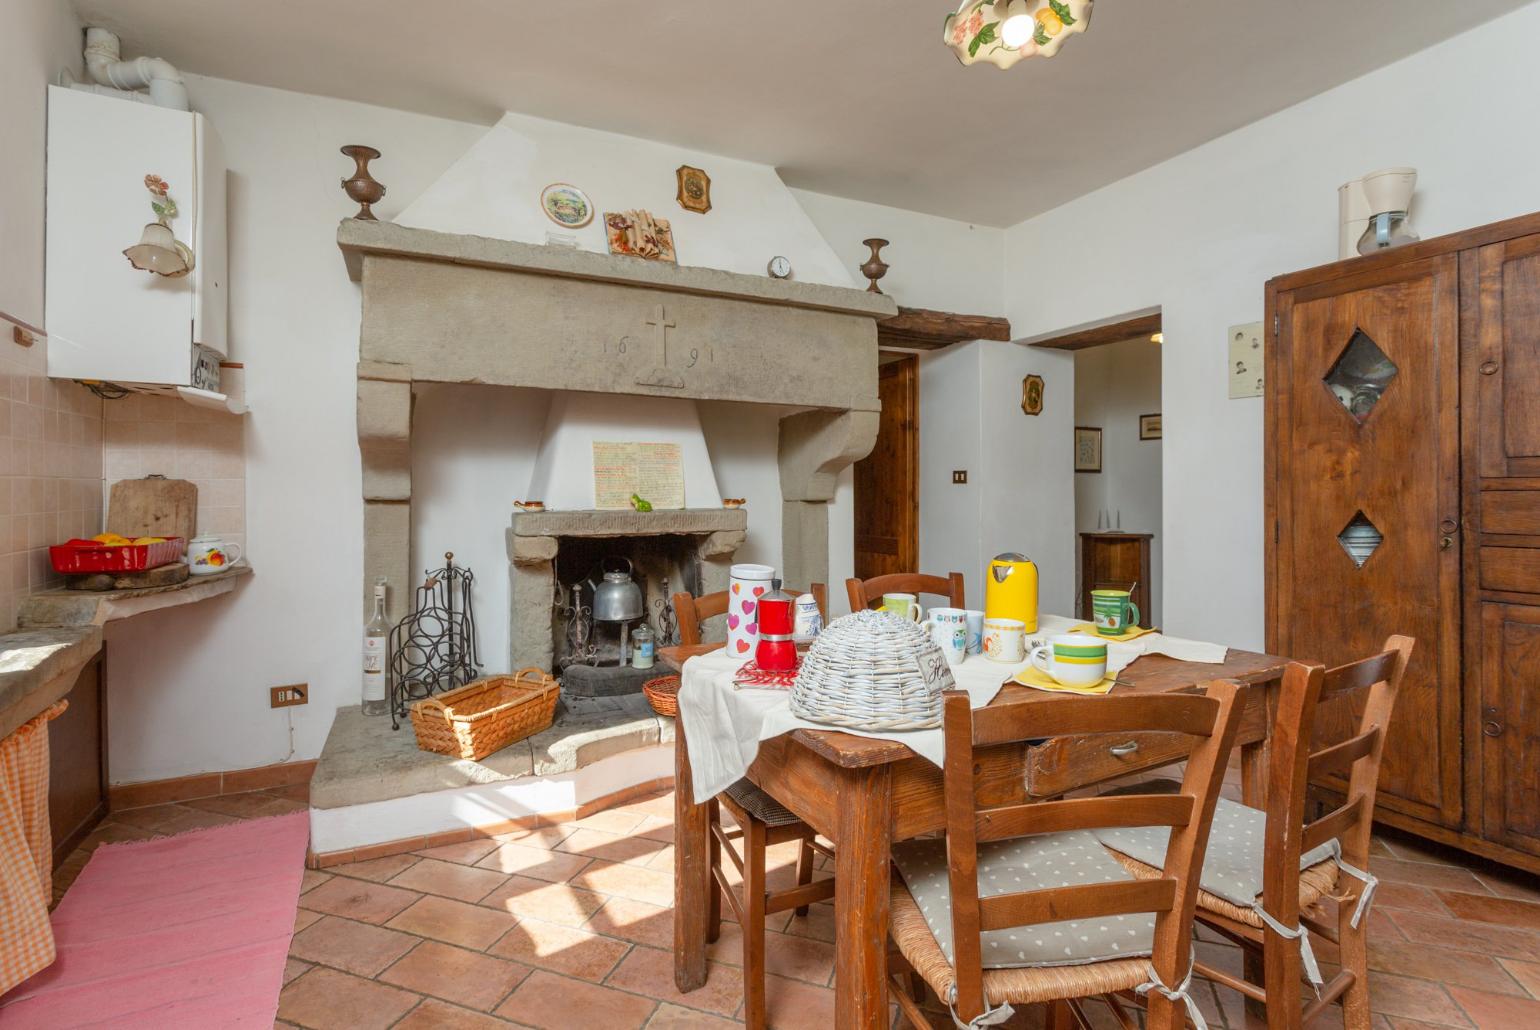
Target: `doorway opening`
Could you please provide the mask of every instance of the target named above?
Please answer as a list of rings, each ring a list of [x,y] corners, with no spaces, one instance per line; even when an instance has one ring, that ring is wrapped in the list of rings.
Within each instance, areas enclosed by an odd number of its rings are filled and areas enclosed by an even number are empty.
[[[881,410],[877,440],[870,454],[854,465],[854,576],[863,580],[886,574],[918,571],[919,541],[918,488],[918,359],[915,354],[879,351],[878,388]]]
[[[1075,364],[1074,431],[1075,446],[1074,485],[1078,547],[1076,615],[1090,619],[1092,589],[1130,590],[1142,617],[1140,625],[1155,626],[1161,615],[1157,608],[1162,571],[1162,418],[1161,411],[1163,331],[1159,312],[1039,342],[1035,345],[1073,352]]]

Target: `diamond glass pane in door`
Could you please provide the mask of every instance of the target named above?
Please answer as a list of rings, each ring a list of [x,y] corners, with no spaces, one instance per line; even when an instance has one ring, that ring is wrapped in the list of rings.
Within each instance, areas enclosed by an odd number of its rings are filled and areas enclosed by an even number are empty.
[[[1383,541],[1383,535],[1360,510],[1338,535],[1338,541],[1357,567],[1361,568]]]
[[[1324,379],[1327,386],[1358,423],[1363,423],[1398,372],[1397,366],[1361,328],[1356,330]]]

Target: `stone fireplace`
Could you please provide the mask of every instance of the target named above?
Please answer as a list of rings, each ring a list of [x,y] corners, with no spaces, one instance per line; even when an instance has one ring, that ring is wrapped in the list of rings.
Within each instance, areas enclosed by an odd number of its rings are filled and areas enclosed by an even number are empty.
[[[839,471],[871,450],[878,419],[876,322],[897,313],[891,298],[854,289],[811,284],[350,219],[340,225],[337,237],[351,278],[363,286],[357,412],[365,517],[364,604],[377,575],[389,582],[389,619],[402,618],[410,595],[412,384],[418,382],[493,384],[589,393],[734,401],[799,408],[779,421],[778,454],[782,512],[782,571],[789,583],[828,581],[828,507]],[[555,510],[517,514],[507,534],[513,588],[511,661],[548,667],[557,656],[548,628],[558,549],[563,539],[623,538],[640,532],[684,536],[694,542],[699,593],[723,588],[733,551],[743,540],[748,520],[742,510],[695,507],[647,513]]]

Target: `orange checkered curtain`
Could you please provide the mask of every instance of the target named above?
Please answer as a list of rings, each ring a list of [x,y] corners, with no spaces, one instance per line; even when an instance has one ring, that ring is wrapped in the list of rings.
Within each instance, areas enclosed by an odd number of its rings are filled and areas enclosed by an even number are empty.
[[[48,722],[64,711],[67,703],[61,700],[0,742],[0,994],[53,963],[56,954],[48,913],[52,892],[52,850],[48,808],[49,772]]]

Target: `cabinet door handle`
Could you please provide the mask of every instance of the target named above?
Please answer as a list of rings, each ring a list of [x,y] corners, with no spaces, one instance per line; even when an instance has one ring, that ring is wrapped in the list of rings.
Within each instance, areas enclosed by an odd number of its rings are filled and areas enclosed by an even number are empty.
[[[1483,733],[1490,738],[1497,738],[1503,733],[1504,727],[1502,723],[1494,720],[1483,723]]]
[[[1139,745],[1137,741],[1131,741],[1118,745],[1109,747],[1109,753],[1119,757],[1134,753],[1138,751]]]
[[[1458,530],[1459,526],[1458,522],[1454,519],[1450,518],[1446,518],[1441,521],[1440,526],[1441,532],[1446,535],[1454,534]]]
[[[1487,376],[1491,376],[1497,373],[1499,366],[1497,362],[1493,361],[1489,361],[1482,363],[1479,367],[1480,374]]]

